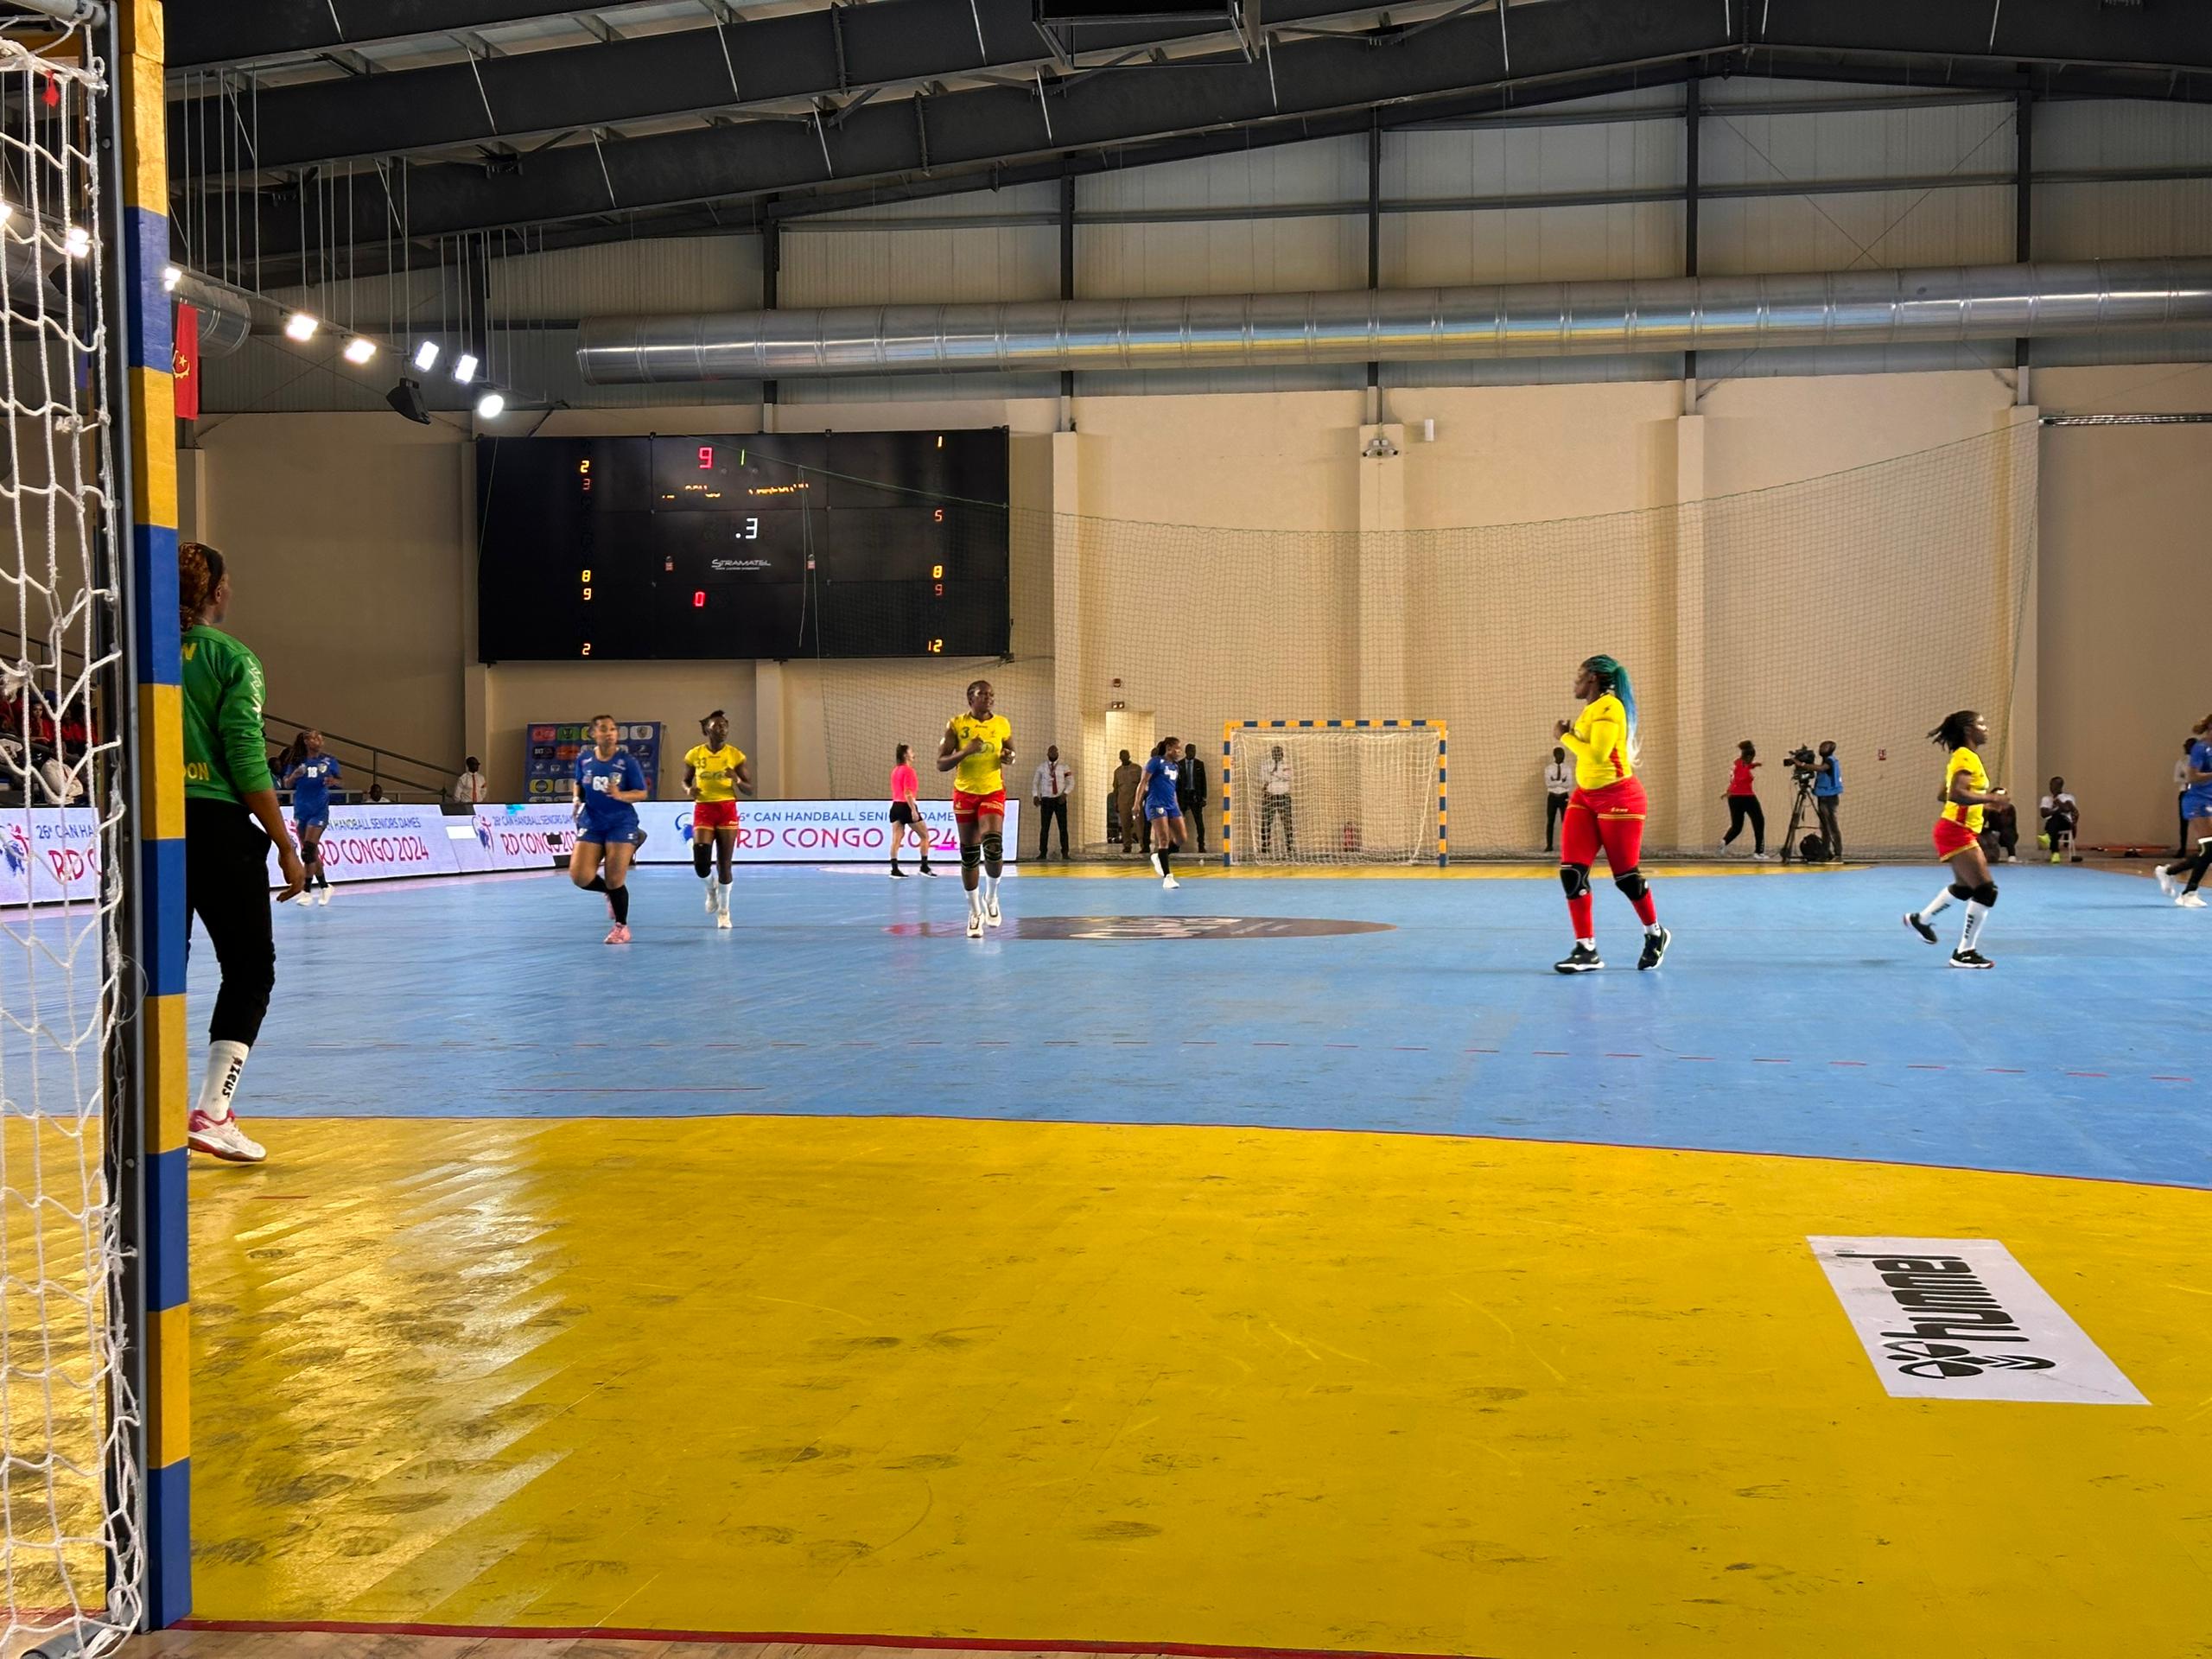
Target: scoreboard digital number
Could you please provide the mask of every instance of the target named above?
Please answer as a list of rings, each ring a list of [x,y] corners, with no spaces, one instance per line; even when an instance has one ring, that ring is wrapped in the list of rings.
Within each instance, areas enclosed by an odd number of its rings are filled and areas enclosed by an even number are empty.
[[[478,443],[480,654],[482,659],[760,658],[1003,655],[1010,644],[1007,433],[1001,429],[958,432],[480,440]]]

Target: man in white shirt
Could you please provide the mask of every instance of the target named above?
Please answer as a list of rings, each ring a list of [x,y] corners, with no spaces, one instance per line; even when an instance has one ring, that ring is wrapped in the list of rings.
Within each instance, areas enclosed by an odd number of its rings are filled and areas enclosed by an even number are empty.
[[[454,803],[472,806],[488,800],[488,781],[480,769],[480,764],[477,757],[470,756],[466,760],[464,771],[455,779],[451,797]]]
[[[2051,777],[2048,791],[2040,798],[2039,805],[2045,842],[2050,850],[2052,862],[2059,862],[2072,852],[2078,828],[2079,812],[2077,798],[2065,789],[2063,777]],[[2076,855],[2072,861],[2082,861]]]
[[[1047,842],[1052,824],[1058,820],[1062,861],[1068,859],[1068,792],[1073,776],[1071,769],[1061,764],[1057,745],[1048,747],[1046,760],[1037,767],[1033,782],[1033,804],[1039,815],[1039,860],[1047,857]]]
[[[1281,745],[1275,745],[1260,770],[1262,795],[1259,849],[1263,856],[1268,854],[1271,828],[1279,817],[1282,827],[1285,856],[1290,856],[1294,850],[1291,765]]]
[[[1562,747],[1554,747],[1544,771],[1544,784],[1547,798],[1546,853],[1554,851],[1556,828],[1561,821],[1573,787],[1573,770]]]

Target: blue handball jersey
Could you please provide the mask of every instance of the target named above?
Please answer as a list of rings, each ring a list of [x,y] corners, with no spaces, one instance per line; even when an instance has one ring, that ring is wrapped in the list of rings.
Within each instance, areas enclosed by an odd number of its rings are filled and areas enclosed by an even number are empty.
[[[2191,783],[2184,792],[2183,809],[2190,818],[2212,817],[2212,784]],[[2189,757],[2189,763],[2193,772],[2212,772],[2212,741],[2199,741],[2192,745]]]
[[[1176,788],[1179,766],[1160,757],[1154,757],[1147,761],[1144,773],[1145,803],[1147,807],[1173,810],[1178,808]]]
[[[296,817],[327,817],[329,808],[329,784],[341,776],[340,764],[332,756],[325,754],[301,759],[291,773],[294,811]]]
[[[601,760],[594,750],[588,748],[579,756],[575,778],[582,795],[585,823],[594,829],[619,829],[636,823],[635,803],[617,799],[610,791],[617,789],[642,791],[645,786],[642,766],[626,750],[619,750],[611,760]]]

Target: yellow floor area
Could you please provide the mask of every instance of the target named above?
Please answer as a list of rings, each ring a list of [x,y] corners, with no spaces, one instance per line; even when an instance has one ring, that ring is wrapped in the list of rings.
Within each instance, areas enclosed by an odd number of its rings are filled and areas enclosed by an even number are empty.
[[[722,1117],[641,1122],[257,1121],[270,1164],[194,1170],[196,1611],[202,1617],[1335,1648],[1496,1656],[1876,1654],[1910,1646],[2019,1656],[2202,1653],[2212,1614],[2212,1193],[1811,1160],[1357,1134]],[[1808,1233],[1999,1238],[2151,1400],[2148,1408],[1908,1401],[1886,1395],[1804,1242]]]

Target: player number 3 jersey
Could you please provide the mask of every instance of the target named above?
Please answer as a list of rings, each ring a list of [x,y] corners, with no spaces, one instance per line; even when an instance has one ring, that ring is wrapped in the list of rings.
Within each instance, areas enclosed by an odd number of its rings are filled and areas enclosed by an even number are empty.
[[[1001,791],[1004,786],[1001,757],[1011,734],[1010,722],[1001,715],[981,719],[964,713],[950,722],[957,748],[963,747],[972,739],[981,738],[983,748],[963,759],[955,770],[954,788],[963,793],[982,796]]]
[[[696,798],[702,803],[735,800],[736,772],[747,758],[743,752],[728,743],[715,750],[702,744],[692,747],[684,755],[684,764],[694,771]]]

